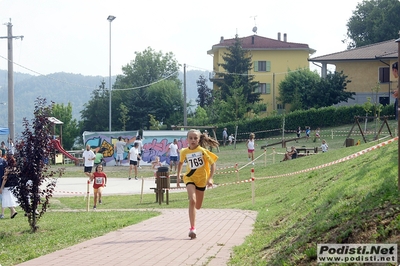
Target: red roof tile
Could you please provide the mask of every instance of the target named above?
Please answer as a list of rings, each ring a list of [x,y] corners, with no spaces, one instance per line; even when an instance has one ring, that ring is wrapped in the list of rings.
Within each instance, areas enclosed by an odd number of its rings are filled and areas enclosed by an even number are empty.
[[[309,48],[308,44],[296,43],[282,41],[268,38],[256,35],[248,36],[247,37],[239,38],[241,40],[243,49],[250,50],[309,50],[311,54],[316,51],[310,48]],[[210,52],[218,48],[223,48],[228,47],[233,45],[235,41],[234,37],[233,39],[222,39],[221,42],[212,46],[212,50],[208,52]]]

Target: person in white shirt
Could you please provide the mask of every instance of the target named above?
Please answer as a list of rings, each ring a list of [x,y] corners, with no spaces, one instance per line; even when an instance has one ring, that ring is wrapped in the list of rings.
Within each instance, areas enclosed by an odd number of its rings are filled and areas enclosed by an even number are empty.
[[[167,152],[168,154],[169,152],[170,164],[170,170],[172,173],[172,167],[174,164],[174,170],[176,173],[177,169],[178,155],[179,151],[178,144],[177,146],[178,142],[177,139],[174,139],[173,143],[170,144],[168,149]]]
[[[90,149],[90,145],[86,145],[86,149],[83,153],[82,158],[83,156],[84,166],[84,172],[90,179],[91,175],[91,172],[94,165],[95,156],[94,152]]]
[[[140,162],[142,154],[143,151],[144,153],[143,146],[143,145],[140,135],[138,135],[135,141],[134,142],[134,143],[138,143],[138,147],[139,155],[137,162],[137,167],[140,168],[141,168],[140,166]]]
[[[322,152],[327,152],[328,150],[328,146],[325,140],[323,138],[322,142],[321,147]]]
[[[124,155],[124,150],[126,146],[127,142],[120,136],[119,138],[118,136],[118,141],[115,143],[114,148],[116,151],[116,157],[115,159],[116,165],[122,165],[122,163]]]
[[[140,158],[139,151],[138,146],[139,148],[139,143],[135,142],[133,147],[130,149],[129,154],[130,165],[129,172],[128,180],[132,180],[131,179],[132,170],[134,169],[135,176],[135,180],[139,180],[137,179],[138,167],[138,161]]]

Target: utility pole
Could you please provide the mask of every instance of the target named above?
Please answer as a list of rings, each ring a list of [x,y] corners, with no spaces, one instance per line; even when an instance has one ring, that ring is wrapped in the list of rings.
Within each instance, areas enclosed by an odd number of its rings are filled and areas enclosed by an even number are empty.
[[[184,97],[183,110],[184,108],[183,112],[184,118],[183,124],[184,122],[184,126],[187,126],[187,101],[186,84],[186,64],[184,64]]]
[[[7,25],[8,33],[6,37],[0,37],[0,39],[8,39],[8,126],[10,134],[9,136],[14,142],[15,140],[15,128],[14,101],[14,93],[13,70],[13,38],[18,39],[20,38],[22,40],[24,36],[12,36],[12,25],[11,20],[10,18],[10,22],[3,24]]]
[[[400,192],[400,140],[398,140],[398,189]],[[399,65],[400,63],[400,38],[395,41],[398,45],[398,58],[397,60]],[[400,77],[398,77],[398,83],[397,90],[398,94],[400,93]],[[398,134],[400,134],[400,123],[398,119]],[[398,115],[400,114],[400,109],[398,108],[399,109],[395,111],[399,114]],[[399,94],[398,97],[398,102],[400,102],[400,96]],[[399,30],[399,34],[400,36],[400,32]]]

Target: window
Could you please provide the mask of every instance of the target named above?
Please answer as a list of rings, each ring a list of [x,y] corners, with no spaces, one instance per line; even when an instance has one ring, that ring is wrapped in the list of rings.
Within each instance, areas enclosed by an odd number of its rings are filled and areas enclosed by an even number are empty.
[[[389,83],[390,81],[390,67],[380,67],[379,70],[379,82],[382,83]]]
[[[270,94],[271,92],[271,84],[269,83],[259,83],[259,86],[256,91],[257,93],[266,94]]]
[[[285,106],[282,104],[277,104],[277,109],[285,109]]]
[[[271,62],[269,61],[254,61],[254,71],[257,72],[270,72],[271,70]]]

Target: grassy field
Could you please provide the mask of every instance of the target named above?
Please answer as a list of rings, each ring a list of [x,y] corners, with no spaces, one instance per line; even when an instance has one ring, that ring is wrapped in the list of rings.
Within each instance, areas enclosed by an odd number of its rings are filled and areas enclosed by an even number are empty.
[[[327,140],[330,151],[280,163],[285,150],[278,145],[265,151],[259,147],[274,140],[257,140],[255,165],[248,164],[247,153],[244,143],[239,143],[235,146],[220,147],[217,173],[214,178],[218,188],[208,190],[203,204],[204,208],[233,208],[258,211],[258,215],[253,232],[241,246],[236,247],[229,265],[316,265],[316,243],[400,243],[400,194],[397,188],[398,166],[397,141],[338,164],[337,160],[365,149],[384,140],[351,147],[344,147],[345,138],[352,125],[331,129],[321,129],[322,138]],[[65,197],[53,198],[51,208],[39,221],[40,231],[31,235],[26,219],[0,219],[0,264],[5,265],[13,265],[72,245],[85,240],[144,220],[159,214],[148,210],[159,208],[187,208],[187,194],[183,192],[173,194],[168,205],[159,205],[154,202],[154,194],[145,194],[141,205],[139,195],[121,196],[107,196],[107,209],[114,209],[119,211],[101,212],[83,212],[85,208],[82,203],[82,197]],[[238,178],[237,174],[225,173],[238,163],[240,181],[250,178],[251,167],[254,167],[255,185],[255,201],[253,205],[251,194],[251,185],[247,183],[235,184]],[[66,166],[65,176],[83,177],[82,168],[73,166]],[[110,177],[126,177],[126,171],[107,166],[105,170]],[[303,139],[293,145],[297,147],[320,147],[320,140],[314,142]],[[144,177],[151,177],[152,173],[149,167],[143,167],[139,174]],[[332,140],[332,130],[343,133],[334,135]],[[391,123],[392,133],[398,125]],[[333,163],[329,166],[313,169],[315,167]],[[217,184],[230,184],[223,187]],[[75,228],[68,231],[64,228]]]

